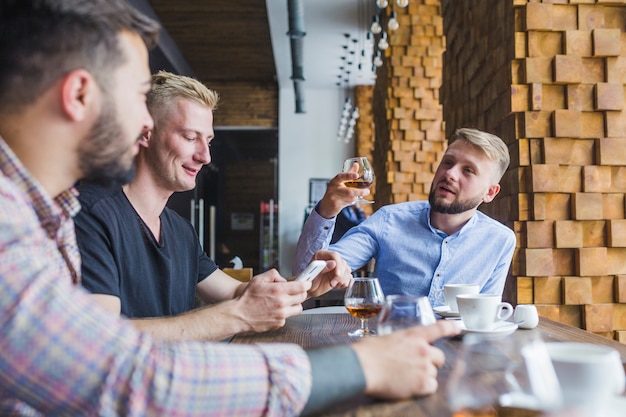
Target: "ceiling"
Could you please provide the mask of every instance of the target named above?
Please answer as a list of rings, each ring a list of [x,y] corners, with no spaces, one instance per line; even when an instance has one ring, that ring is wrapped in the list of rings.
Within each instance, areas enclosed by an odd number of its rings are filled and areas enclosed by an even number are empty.
[[[234,81],[273,82],[275,78],[275,70],[270,33],[265,2],[264,0],[149,0],[164,27],[184,56],[195,76],[201,80],[215,84]]]
[[[289,23],[287,0],[259,0],[135,0],[140,3],[148,2],[158,17],[166,31],[165,38],[169,36],[180,52],[177,61],[185,61],[176,72],[192,75],[205,82],[215,84],[242,81],[264,83],[278,82],[281,87],[290,87],[292,80],[290,42],[287,34]],[[342,88],[350,85],[371,83],[371,71],[364,71],[364,77],[357,77],[356,61],[350,75],[339,69],[346,60],[341,57],[347,54],[346,44],[359,55],[363,45],[366,29],[374,12],[373,0],[303,0],[305,35],[303,40],[304,88]],[[365,64],[362,69],[369,69],[370,64]],[[336,85],[340,79],[342,86]]]

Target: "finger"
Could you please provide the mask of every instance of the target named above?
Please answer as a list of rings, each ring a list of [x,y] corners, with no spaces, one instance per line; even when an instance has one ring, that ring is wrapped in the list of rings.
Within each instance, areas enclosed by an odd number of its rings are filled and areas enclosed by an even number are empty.
[[[291,296],[302,296],[306,297],[306,293],[310,290],[312,284],[311,281],[287,281],[282,284],[283,285],[282,289],[284,290],[284,294]]]
[[[437,369],[441,367],[445,362],[445,355],[443,351],[438,348],[431,346],[429,346],[430,350],[431,350],[430,355],[432,362],[433,366]],[[435,371],[434,373],[436,377],[436,370]]]
[[[343,184],[344,181],[358,178],[358,166],[356,171],[343,172],[338,174],[337,174],[333,180],[335,184],[339,185]]]
[[[254,283],[279,283],[284,282],[287,280],[285,279],[279,275],[267,274],[264,273],[256,276],[250,281],[251,285],[254,281]]]
[[[431,394],[436,392],[438,388],[438,382],[436,378],[431,376],[426,378],[425,379],[421,390],[418,389],[419,393],[419,394],[426,395]]]
[[[439,320],[434,325],[414,327],[402,330],[401,331],[409,334],[408,337],[420,337],[430,342],[434,341],[443,337],[452,336],[457,335],[460,331],[459,326],[452,321],[444,320]]]

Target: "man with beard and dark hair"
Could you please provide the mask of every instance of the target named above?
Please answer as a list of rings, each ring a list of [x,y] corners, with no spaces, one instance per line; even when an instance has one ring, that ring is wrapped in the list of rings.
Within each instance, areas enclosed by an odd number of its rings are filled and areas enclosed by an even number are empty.
[[[382,207],[361,224],[352,228],[336,243],[329,245],[333,230],[335,217],[345,205],[353,203],[357,196],[369,195],[369,190],[345,187],[344,182],[357,177],[356,173],[340,173],[331,180],[324,196],[308,218],[298,242],[296,262],[292,272],[296,273],[303,269],[317,249],[326,248],[339,253],[353,270],[360,268],[373,258],[375,262],[374,276],[378,277],[385,294],[411,294],[428,296],[433,307],[442,304],[437,295],[446,283],[467,283],[478,284],[482,293],[502,294],[516,243],[515,234],[511,229],[477,210],[479,204],[491,202],[500,191],[499,182],[510,164],[510,157],[506,144],[497,136],[474,129],[462,128],[455,131],[436,171],[432,182],[428,201],[405,202]]]
[[[213,343],[155,341],[149,334],[140,332],[127,320],[100,307],[80,284],[80,260],[72,218],[80,208],[73,185],[82,177],[105,182],[125,180],[138,149],[138,135],[154,126],[145,102],[150,83],[147,45],[154,45],[159,25],[133,9],[126,0],[0,0],[0,199],[0,416],[296,416],[365,394],[389,399],[408,398],[437,391],[437,370],[445,361],[443,352],[431,344],[435,339],[459,333],[454,323],[441,321],[435,325],[402,330],[384,337],[370,338],[348,345],[306,350],[295,344],[232,345]],[[309,291],[312,283],[300,283]]]

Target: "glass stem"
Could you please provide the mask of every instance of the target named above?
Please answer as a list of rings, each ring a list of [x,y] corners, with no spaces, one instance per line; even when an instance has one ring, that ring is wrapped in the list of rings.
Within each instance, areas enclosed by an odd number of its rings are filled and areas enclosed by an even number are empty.
[[[366,319],[361,319],[361,328],[362,332],[369,332],[368,324],[368,320]]]

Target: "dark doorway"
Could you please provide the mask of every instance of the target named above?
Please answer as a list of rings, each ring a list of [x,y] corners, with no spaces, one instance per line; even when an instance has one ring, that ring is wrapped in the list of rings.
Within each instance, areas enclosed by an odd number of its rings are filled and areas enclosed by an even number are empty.
[[[261,234],[264,222],[267,229],[267,218],[262,217],[261,208],[264,202],[273,201],[277,207],[278,185],[278,135],[276,129],[226,129],[215,128],[215,137],[211,145],[212,162],[203,168],[198,176],[196,188],[191,191],[173,194],[167,205],[186,218],[190,219],[202,237],[205,251],[211,256],[221,268],[229,267],[234,256],[241,257],[244,267],[252,267],[255,275],[274,266],[271,256],[268,264],[267,248],[267,237]],[[277,216],[272,224],[277,230]],[[278,241],[270,239],[277,248]]]

